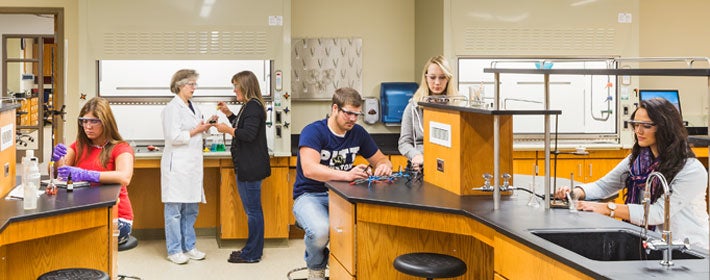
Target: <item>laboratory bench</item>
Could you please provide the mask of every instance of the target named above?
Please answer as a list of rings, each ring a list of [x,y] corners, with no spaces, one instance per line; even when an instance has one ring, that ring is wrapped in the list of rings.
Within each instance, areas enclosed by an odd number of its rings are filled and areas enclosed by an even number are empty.
[[[117,230],[116,220],[118,212],[116,206],[121,185],[104,185],[100,186],[77,188],[69,194],[61,187],[56,195],[50,196],[43,194],[38,198],[38,205],[36,209],[24,210],[22,200],[0,198],[0,279],[35,279],[44,273],[62,268],[80,267],[98,269],[116,278],[117,238],[114,234]]]
[[[245,239],[249,236],[246,217],[236,187],[236,180],[230,152],[205,152],[203,162],[203,185],[207,204],[200,203],[198,215],[195,226],[198,235],[214,235],[220,243],[224,240]],[[161,183],[160,162],[163,150],[149,152],[137,147],[133,178],[128,190],[132,202],[134,213],[133,231],[137,238],[146,238],[153,239],[164,238],[164,227],[163,204],[161,200]],[[265,226],[265,238],[288,238],[291,212],[292,194],[290,186],[284,182],[289,181],[289,157],[272,157],[270,161],[271,167],[271,176],[262,181],[262,205],[264,212],[264,218],[269,221]]]
[[[530,230],[561,229],[623,229],[634,232],[640,231],[639,227],[591,212],[571,212],[567,209],[546,209],[542,206],[537,208],[526,205],[530,195],[524,192],[502,197],[499,210],[493,210],[493,198],[489,195],[460,196],[426,182],[408,184],[401,179],[392,184],[379,183],[351,185],[346,182],[327,182],[330,193],[330,270],[332,279],[410,279],[393,269],[392,262],[397,256],[409,252],[423,251],[454,255],[468,264],[468,273],[455,279],[650,279],[709,279],[710,266],[706,252],[703,259],[673,259],[675,265],[668,269],[661,267],[658,260],[636,261],[597,261],[583,257],[533,234]]]

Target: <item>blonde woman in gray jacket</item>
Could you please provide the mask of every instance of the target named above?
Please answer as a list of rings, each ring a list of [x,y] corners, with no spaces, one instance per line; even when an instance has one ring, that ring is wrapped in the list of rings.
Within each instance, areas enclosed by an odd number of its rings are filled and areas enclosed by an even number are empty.
[[[418,89],[408,103],[403,113],[401,127],[400,137],[398,143],[399,152],[406,157],[414,169],[418,169],[423,163],[423,113],[421,108],[416,103],[430,95],[443,95],[452,96],[459,95],[453,77],[453,73],[446,59],[442,56],[434,56],[427,61],[424,67],[421,81]]]

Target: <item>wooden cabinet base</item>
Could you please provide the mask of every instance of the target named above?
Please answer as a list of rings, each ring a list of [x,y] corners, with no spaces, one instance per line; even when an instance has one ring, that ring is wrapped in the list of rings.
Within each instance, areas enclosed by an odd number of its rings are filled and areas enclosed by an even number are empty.
[[[97,269],[113,275],[115,267],[116,255],[115,240],[111,241],[112,237],[112,227],[109,223],[111,209],[105,208],[98,208],[82,211],[11,223],[0,233],[0,280],[23,279],[35,279],[42,274],[52,270],[69,267],[81,267]]]
[[[348,271],[331,255],[330,254],[329,261],[329,279],[346,280],[352,280],[356,279],[356,277],[348,273]]]
[[[495,239],[495,270],[496,274],[499,279],[593,279],[588,276],[546,256],[505,236],[497,235]]]

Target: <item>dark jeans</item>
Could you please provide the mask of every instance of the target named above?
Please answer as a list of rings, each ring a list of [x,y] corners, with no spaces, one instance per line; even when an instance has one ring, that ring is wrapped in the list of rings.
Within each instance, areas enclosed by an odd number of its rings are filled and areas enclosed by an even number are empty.
[[[262,256],[264,244],[264,219],[261,201],[261,185],[262,181],[237,181],[237,189],[241,198],[242,204],[247,216],[249,236],[241,254],[241,258],[247,260],[260,260]]]

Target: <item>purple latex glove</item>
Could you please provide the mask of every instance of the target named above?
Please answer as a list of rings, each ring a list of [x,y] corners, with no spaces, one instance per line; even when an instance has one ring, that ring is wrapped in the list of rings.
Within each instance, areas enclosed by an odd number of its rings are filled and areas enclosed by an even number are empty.
[[[58,177],[65,180],[71,173],[72,181],[78,181],[99,182],[100,173],[97,171],[87,170],[80,168],[72,166],[62,166],[57,169],[57,173]]]
[[[52,161],[58,162],[57,161],[67,154],[67,148],[64,144],[60,143],[54,147],[52,157]]]

